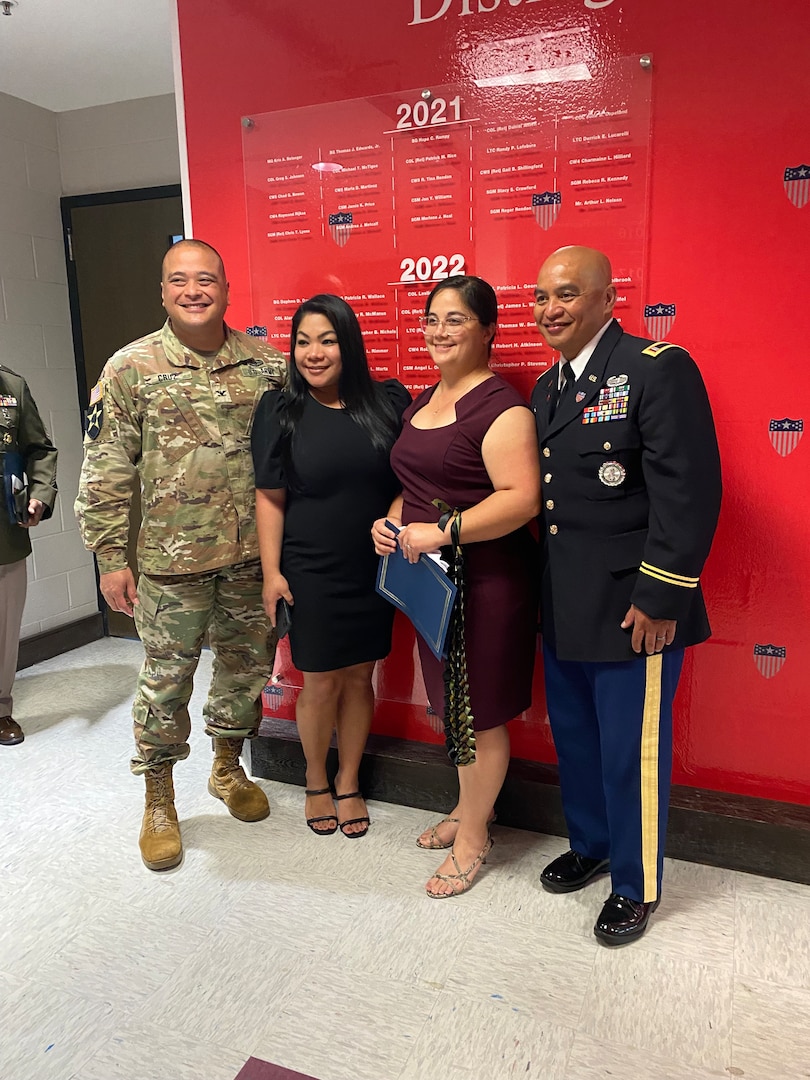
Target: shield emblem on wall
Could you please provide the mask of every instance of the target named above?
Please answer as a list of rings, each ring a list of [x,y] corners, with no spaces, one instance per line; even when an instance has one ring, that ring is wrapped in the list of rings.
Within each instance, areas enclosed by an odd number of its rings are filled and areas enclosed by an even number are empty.
[[[644,305],[644,322],[648,333],[655,341],[662,341],[666,338],[675,320],[676,310],[675,304],[660,304]]]
[[[434,709],[429,704],[426,708],[426,714],[429,725],[432,731],[438,735],[444,734],[444,724],[443,720],[439,718]]]
[[[333,239],[338,246],[344,247],[348,241],[352,229],[353,221],[353,215],[349,212],[341,212],[330,214],[328,220],[329,231]]]
[[[769,438],[773,447],[779,455],[785,457],[795,450],[803,435],[803,420],[784,418],[780,420],[771,419],[769,423]]]
[[[246,334],[249,336],[254,337],[266,342],[267,340],[267,326],[259,325],[255,325],[246,327]]]
[[[761,675],[767,679],[777,675],[786,660],[786,648],[768,644],[764,645],[754,644],[754,661]]]
[[[538,225],[544,230],[548,230],[556,221],[561,205],[561,191],[554,192],[546,191],[542,193],[536,193],[532,195],[532,210]]]
[[[793,205],[800,209],[804,207],[810,198],[810,166],[803,164],[799,166],[786,168],[784,174],[784,186],[787,196]]]

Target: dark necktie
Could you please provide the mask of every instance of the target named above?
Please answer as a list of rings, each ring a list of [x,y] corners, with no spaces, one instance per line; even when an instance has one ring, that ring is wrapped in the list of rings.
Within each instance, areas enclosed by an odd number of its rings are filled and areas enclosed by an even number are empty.
[[[549,420],[553,419],[554,416],[570,397],[573,392],[573,388],[575,381],[575,377],[571,363],[566,361],[562,366],[562,373],[564,378],[564,382],[558,393],[556,401],[551,410]]]

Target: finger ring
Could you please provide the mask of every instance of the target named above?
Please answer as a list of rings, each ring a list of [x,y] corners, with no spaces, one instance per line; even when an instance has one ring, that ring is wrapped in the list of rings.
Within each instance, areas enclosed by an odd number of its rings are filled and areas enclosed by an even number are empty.
[[[656,635],[656,640],[660,640],[665,639],[666,635],[665,634],[663,635]]]

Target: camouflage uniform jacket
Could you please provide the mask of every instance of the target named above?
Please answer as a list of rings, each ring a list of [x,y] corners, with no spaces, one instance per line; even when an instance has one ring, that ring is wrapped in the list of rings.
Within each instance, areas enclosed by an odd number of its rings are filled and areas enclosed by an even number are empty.
[[[151,575],[198,573],[254,559],[259,557],[255,521],[255,490],[250,444],[251,429],[257,401],[267,389],[279,389],[286,384],[286,360],[273,346],[226,327],[226,340],[214,358],[187,349],[175,336],[168,321],[162,329],[129,345],[110,358],[91,394],[79,491],[75,507],[84,544],[97,555],[100,574],[126,568],[130,497],[136,472],[141,484],[142,522],[138,539],[139,571]]]

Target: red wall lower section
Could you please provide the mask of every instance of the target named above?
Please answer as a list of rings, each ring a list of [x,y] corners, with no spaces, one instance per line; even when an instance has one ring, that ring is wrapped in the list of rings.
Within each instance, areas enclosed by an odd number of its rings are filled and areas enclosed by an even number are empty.
[[[297,5],[269,5],[261,0],[178,0],[194,232],[223,251],[231,282],[231,323],[241,327],[250,321],[249,273],[240,120],[241,116],[472,78],[480,45],[522,35],[575,34],[595,65],[615,55],[653,54],[654,80],[649,268],[645,302],[675,304],[677,315],[668,337],[689,349],[702,368],[715,411],[724,465],[726,495],[718,535],[703,580],[715,636],[688,656],[677,701],[675,782],[810,804],[810,691],[804,669],[810,658],[810,579],[807,566],[810,441],[803,438],[810,397],[808,270],[810,211],[798,182],[785,183],[785,170],[810,163],[810,82],[807,78],[810,26],[805,0],[716,0],[606,0],[405,0],[311,0]],[[384,667],[378,688],[383,702],[378,723],[394,734],[437,740],[413,684],[412,648],[405,639]],[[553,752],[540,692],[530,718],[512,725],[514,751],[519,756],[551,761]],[[550,250],[567,242],[562,225],[537,242],[537,266]],[[770,420],[799,420],[790,436],[771,435]],[[776,646],[776,657],[754,657],[757,646]]]

